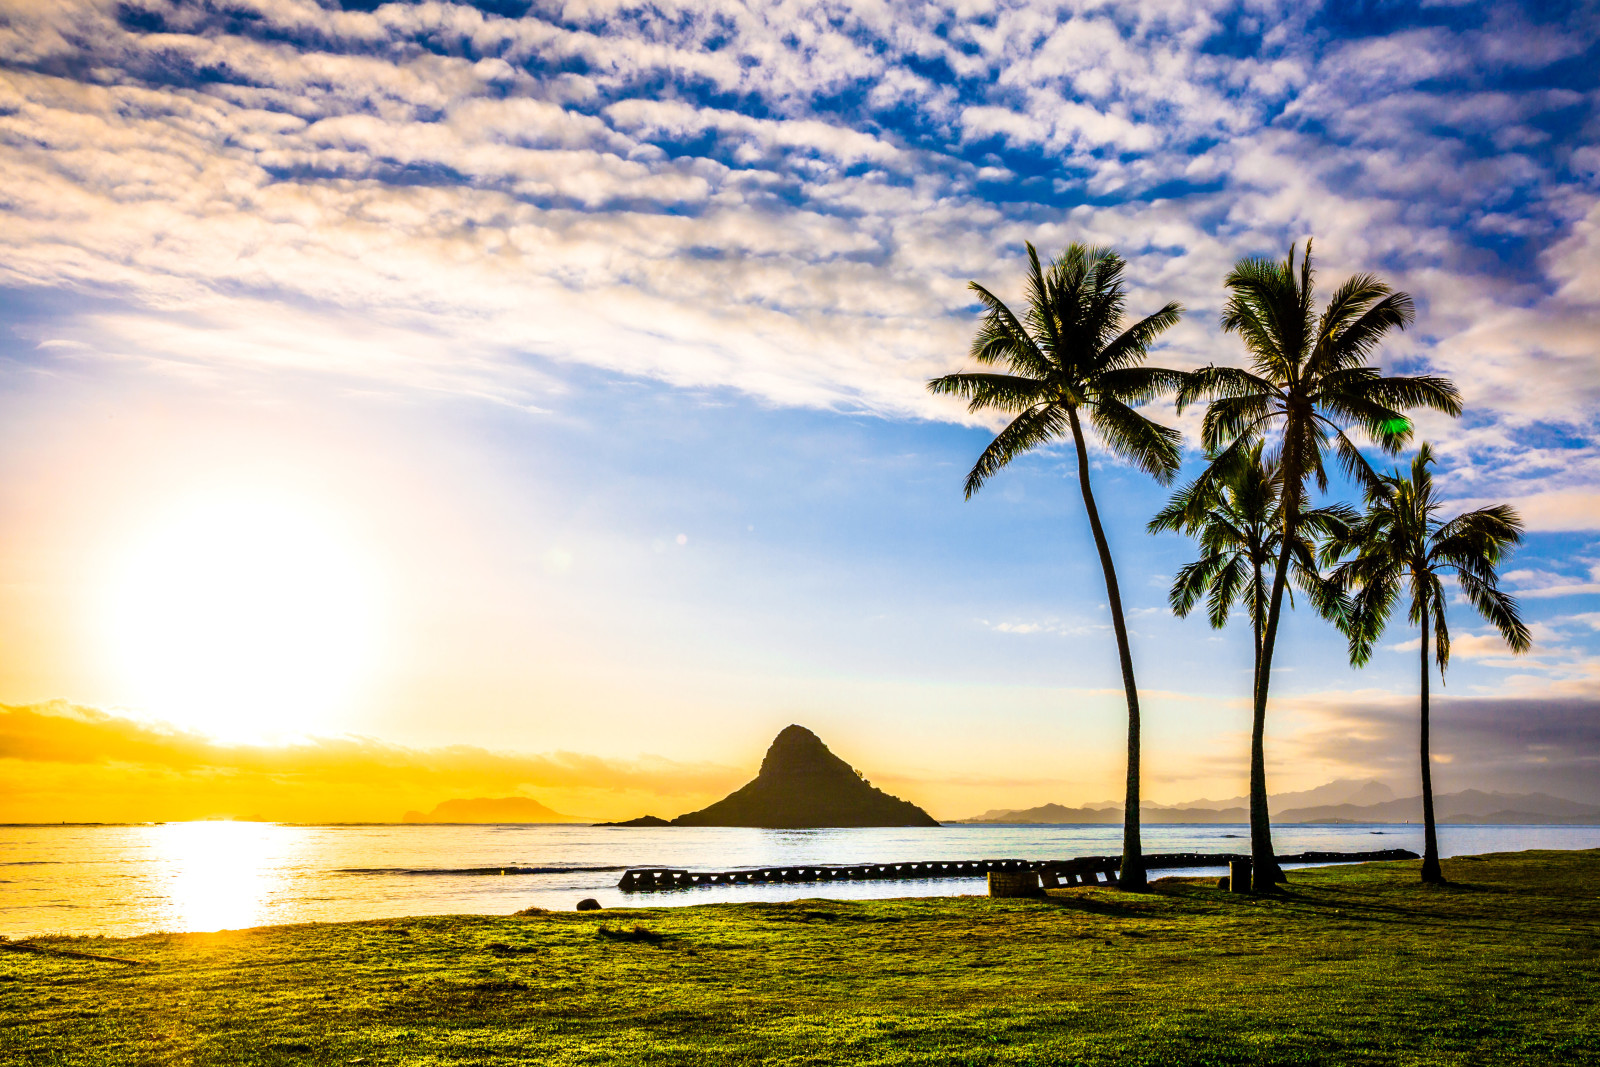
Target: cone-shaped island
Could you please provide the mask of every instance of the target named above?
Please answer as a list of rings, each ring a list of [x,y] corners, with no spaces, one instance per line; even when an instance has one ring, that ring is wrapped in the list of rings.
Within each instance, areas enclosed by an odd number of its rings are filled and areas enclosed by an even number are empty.
[[[843,827],[938,826],[938,821],[916,805],[887,794],[869,784],[852,767],[830,751],[816,735],[804,727],[792,725],[781,731],[769,748],[756,778],[719,802],[671,820],[676,826],[731,826],[786,829]],[[617,825],[661,825],[661,821],[648,816]]]

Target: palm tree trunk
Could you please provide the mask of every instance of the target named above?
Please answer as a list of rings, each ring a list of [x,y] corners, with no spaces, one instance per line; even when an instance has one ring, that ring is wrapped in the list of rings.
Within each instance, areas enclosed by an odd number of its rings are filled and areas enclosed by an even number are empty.
[[[1249,805],[1252,863],[1252,890],[1259,893],[1269,891],[1281,879],[1272,838],[1265,773],[1264,736],[1266,705],[1266,676],[1270,673],[1271,638],[1265,638],[1256,671],[1256,698],[1253,705],[1250,762]],[[1270,615],[1268,634],[1272,633]]]
[[[1253,892],[1270,892],[1283,878],[1273,846],[1265,776],[1264,731],[1272,662],[1300,504],[1301,472],[1295,458],[1294,435],[1298,428],[1292,416],[1285,431],[1286,443],[1283,455],[1283,540],[1275,570],[1255,681],[1252,726],[1250,780],[1250,812]]]
[[[1262,635],[1260,625],[1255,626],[1254,641],[1253,670],[1252,678],[1253,690],[1261,669],[1262,649]]]
[[[1263,630],[1262,621],[1258,613],[1254,613],[1252,620],[1253,642],[1252,694],[1259,683],[1259,675],[1262,661],[1263,641]]]
[[[1076,409],[1069,407],[1068,412],[1076,450],[1081,491],[1102,567],[1118,650],[1129,715],[1123,851],[1118,883],[1125,889],[1143,889],[1147,883],[1140,833],[1140,711],[1122,603],[1112,558],[1091,489],[1087,451]]]
[[[1266,816],[1264,764],[1264,717],[1259,712],[1253,696],[1259,689],[1263,661],[1264,623],[1260,608],[1262,603],[1260,575],[1261,567],[1256,567],[1257,589],[1257,609],[1252,615],[1253,642],[1254,646],[1252,682],[1253,710],[1250,784],[1250,817],[1252,848],[1252,871],[1264,870],[1257,863],[1254,846],[1257,837],[1258,807],[1256,801],[1258,780],[1263,801],[1260,806],[1262,830],[1270,843],[1270,821]],[[1263,878],[1262,885],[1272,885],[1264,877],[1252,874],[1252,883],[1258,877]]]
[[[1429,730],[1429,684],[1430,680],[1429,651],[1430,636],[1427,612],[1423,610],[1421,623],[1420,718],[1420,746],[1425,845],[1421,874],[1423,883],[1441,884],[1445,882],[1440,865],[1438,849],[1431,777]]]

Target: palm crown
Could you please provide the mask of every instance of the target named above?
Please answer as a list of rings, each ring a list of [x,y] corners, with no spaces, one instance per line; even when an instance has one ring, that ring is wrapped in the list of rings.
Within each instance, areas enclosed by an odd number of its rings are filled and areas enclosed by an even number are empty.
[[[1441,521],[1429,467],[1435,462],[1431,448],[1424,443],[1412,463],[1408,477],[1397,471],[1380,477],[1366,492],[1367,513],[1328,542],[1323,552],[1328,563],[1354,551],[1354,557],[1336,567],[1329,578],[1341,588],[1352,590],[1347,627],[1352,663],[1364,665],[1401,594],[1409,593],[1408,621],[1420,626],[1426,616],[1433,632],[1435,658],[1441,672],[1449,665],[1450,644],[1443,577],[1453,573],[1463,594],[1485,620],[1495,626],[1512,650],[1521,653],[1529,647],[1532,635],[1520,617],[1514,599],[1499,588],[1497,566],[1510,549],[1522,540],[1522,522],[1509,505],[1488,506]]]
[[[1268,606],[1269,572],[1284,539],[1278,471],[1267,467],[1262,460],[1263,443],[1259,440],[1237,455],[1237,462],[1211,479],[1198,479],[1176,492],[1168,505],[1147,524],[1151,532],[1176,531],[1196,538],[1201,556],[1178,570],[1169,593],[1169,602],[1178,617],[1186,617],[1204,597],[1211,627],[1222,628],[1236,603],[1242,606],[1251,622],[1258,654]],[[1343,606],[1337,591],[1324,580],[1317,567],[1315,547],[1308,535],[1329,534],[1355,521],[1355,512],[1346,505],[1337,504],[1304,512],[1291,549],[1292,578],[1322,614],[1331,618],[1342,614]]]
[[[1461,398],[1452,383],[1440,376],[1386,376],[1364,362],[1391,329],[1404,329],[1415,315],[1411,298],[1368,273],[1353,275],[1337,289],[1320,315],[1315,314],[1310,240],[1297,272],[1293,250],[1283,263],[1253,257],[1238,262],[1224,283],[1231,293],[1220,322],[1225,330],[1239,333],[1246,344],[1250,369],[1209,366],[1189,376],[1177,399],[1180,409],[1201,399],[1212,398],[1202,423],[1202,445],[1226,464],[1232,451],[1263,437],[1274,437],[1269,462],[1282,465],[1292,481],[1282,488],[1297,497],[1304,477],[1314,477],[1320,490],[1327,487],[1325,456],[1331,446],[1345,472],[1369,485],[1376,476],[1343,425],[1357,426],[1388,453],[1396,452],[1410,439],[1412,427],[1403,410],[1424,406],[1457,416]]]
[[[1018,456],[1053,439],[1070,437],[1078,410],[1086,411],[1101,440],[1111,451],[1164,482],[1170,479],[1180,463],[1180,434],[1137,413],[1134,406],[1180,386],[1185,376],[1181,372],[1141,366],[1154,339],[1178,320],[1183,308],[1174,302],[1124,328],[1123,259],[1111,250],[1073,244],[1046,269],[1029,243],[1028,309],[1021,318],[980,283],[969,284],[987,311],[970,349],[973,360],[1004,369],[1000,372],[961,372],[934,379],[928,386],[935,394],[954,394],[969,400],[969,411],[996,410],[1014,416],[978,459],[964,485],[969,498],[995,473]]]

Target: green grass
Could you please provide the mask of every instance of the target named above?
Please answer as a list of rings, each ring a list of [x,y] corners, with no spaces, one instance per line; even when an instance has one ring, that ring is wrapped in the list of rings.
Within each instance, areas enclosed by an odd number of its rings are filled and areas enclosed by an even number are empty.
[[[139,967],[62,956],[0,952],[0,1063],[9,1064],[814,1064],[1600,1064],[1600,851],[1518,853],[1445,861],[1448,888],[1419,886],[1416,862],[1294,871],[1284,897],[1261,900],[1221,893],[1200,881],[1164,881],[1145,896],[1076,888],[1039,900],[940,898],[869,902],[811,901],[495,917],[438,917],[118,939],[35,939],[31,945],[148,961]]]

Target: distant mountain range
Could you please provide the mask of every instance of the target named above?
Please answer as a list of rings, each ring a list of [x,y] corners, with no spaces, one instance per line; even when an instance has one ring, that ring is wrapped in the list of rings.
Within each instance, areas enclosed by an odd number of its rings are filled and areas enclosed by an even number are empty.
[[[1344,804],[1376,804],[1397,799],[1397,794],[1390,786],[1376,779],[1361,780],[1341,779],[1307,790],[1269,795],[1269,809],[1274,812],[1291,808]],[[1202,799],[1169,806],[1175,808],[1204,808],[1218,810],[1233,808],[1248,808],[1248,797],[1240,796],[1218,801]],[[1117,806],[1115,800],[1108,806]]]
[[[1555,824],[1600,825],[1600,808],[1544,794],[1507,794],[1468,790],[1455,793],[1435,796],[1436,818],[1441,822],[1463,824]],[[1422,817],[1421,796],[1367,805],[1344,804],[1290,809],[1274,816],[1284,822],[1420,822]]]
[[[1422,821],[1421,797],[1393,798],[1392,791],[1381,783],[1337,782],[1312,790],[1275,796],[1268,802],[1276,823],[1400,823]],[[1600,808],[1543,794],[1503,794],[1470,790],[1435,796],[1436,819],[1445,824],[1551,824],[1600,825]],[[1117,824],[1123,820],[1123,808],[1115,805],[1073,808],[1053,803],[1023,810],[993,810],[973,819],[955,820],[964,823],[1065,824]],[[1180,806],[1141,806],[1141,821],[1148,823],[1218,824],[1248,822],[1248,804],[1243,797],[1227,802],[1202,801]],[[1344,795],[1366,797],[1388,792],[1390,798],[1367,803],[1353,801],[1306,803],[1308,799]]]

